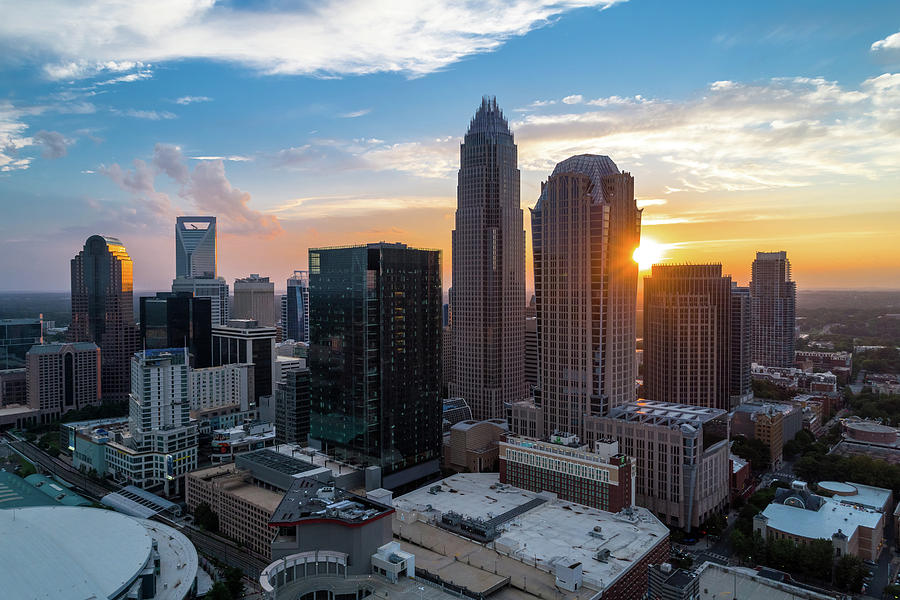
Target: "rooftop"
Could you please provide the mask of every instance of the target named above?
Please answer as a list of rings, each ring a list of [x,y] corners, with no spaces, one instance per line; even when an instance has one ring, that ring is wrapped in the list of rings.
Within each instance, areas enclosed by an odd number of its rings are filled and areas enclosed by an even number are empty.
[[[93,342],[68,342],[64,343],[56,343],[33,345],[27,354],[56,354],[61,352],[67,348],[71,348],[76,351],[86,351],[97,350],[98,347]]]
[[[888,503],[892,496],[892,490],[850,482],[842,482],[822,481],[817,484],[825,490],[838,494],[831,499],[844,503],[855,504],[881,511]]]
[[[611,409],[609,415],[612,418],[628,421],[638,421],[658,425],[673,427],[685,424],[695,426],[699,426],[727,414],[725,410],[720,409],[673,403],[639,399]]]
[[[56,501],[39,491],[22,478],[8,471],[0,471],[0,509],[8,509],[35,506],[44,506],[57,505]]]
[[[299,524],[306,520],[319,520],[326,519],[351,524],[360,524],[394,513],[393,509],[390,507],[311,478],[301,478],[296,480],[284,496],[270,520],[270,525],[286,526]]]
[[[273,513],[283,499],[284,494],[256,485],[248,473],[238,469],[234,463],[227,463],[220,466],[215,466],[190,472],[187,476],[207,481],[212,481],[223,490],[249,503]]]
[[[876,511],[843,504],[834,500],[826,500],[817,511],[774,502],[768,505],[762,514],[768,518],[768,526],[791,535],[812,539],[830,539],[839,529],[850,538],[858,527],[874,528],[877,526],[882,515]]]
[[[599,591],[608,587],[624,572],[668,536],[668,529],[646,509],[635,507],[630,515],[625,512],[615,514],[553,498],[553,494],[539,494],[499,483],[499,474],[483,473],[456,475],[394,499],[394,506],[403,521],[437,519],[451,511],[467,517],[487,521],[519,509],[523,510],[501,525],[504,530],[492,544],[512,556],[533,561],[543,570],[559,559],[582,563],[585,583]],[[434,539],[456,535],[434,527],[429,527],[429,538]],[[602,551],[609,551],[609,556],[602,560],[595,557]],[[546,502],[533,502],[542,499]]]

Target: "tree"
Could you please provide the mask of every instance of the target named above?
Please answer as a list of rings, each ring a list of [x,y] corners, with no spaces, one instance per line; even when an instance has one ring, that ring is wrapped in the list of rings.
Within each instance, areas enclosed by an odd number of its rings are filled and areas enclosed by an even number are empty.
[[[769,448],[760,440],[753,438],[747,438],[743,436],[734,436],[731,450],[736,455],[750,462],[752,467],[756,471],[764,471],[768,469],[771,459]]]
[[[196,524],[200,527],[206,530],[214,533],[218,531],[219,520],[217,515],[206,502],[201,502],[194,511],[194,519]]]
[[[225,567],[225,584],[231,596],[232,600],[240,600],[243,596],[244,589],[243,580],[243,572],[238,567]]]
[[[897,599],[900,599],[900,585],[889,585],[884,588],[882,597]]]
[[[205,600],[232,600],[232,595],[225,583],[221,581],[215,583],[205,596]]]
[[[846,554],[836,561],[834,569],[834,578],[835,584],[839,589],[849,591],[853,593],[858,593],[861,589],[864,577],[867,572],[864,570],[862,562],[857,556]]]

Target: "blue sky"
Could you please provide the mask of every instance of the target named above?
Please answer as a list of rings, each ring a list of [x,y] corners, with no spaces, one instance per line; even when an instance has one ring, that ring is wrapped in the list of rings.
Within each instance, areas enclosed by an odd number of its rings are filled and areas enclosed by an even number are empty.
[[[788,249],[801,287],[884,287],[900,281],[900,211],[900,4],[894,2],[674,2],[670,1],[572,2],[262,2],[167,1],[131,8],[101,2],[0,2],[9,18],[0,23],[0,289],[66,290],[69,259],[92,232],[119,236],[135,259],[136,289],[166,289],[174,268],[174,215],[216,213],[220,218],[220,274],[229,279],[256,271],[282,280],[295,268],[305,267],[307,247],[385,240],[443,248],[447,284],[459,141],[482,94],[495,94],[514,127],[520,147],[523,208],[534,204],[540,185],[556,162],[578,152],[608,154],[636,177],[636,195],[645,207],[644,235],[655,241],[664,260],[722,260],[728,272],[745,281],[754,249]]]

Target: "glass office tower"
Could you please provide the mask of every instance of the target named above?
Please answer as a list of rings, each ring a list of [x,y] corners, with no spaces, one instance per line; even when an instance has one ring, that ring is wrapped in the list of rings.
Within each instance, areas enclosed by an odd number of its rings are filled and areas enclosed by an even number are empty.
[[[207,297],[194,297],[191,292],[158,292],[155,297],[140,297],[139,302],[141,348],[158,349],[177,347],[189,348],[191,368],[204,368],[212,366],[211,354],[212,334],[211,299]]]
[[[311,436],[321,442],[324,450],[364,465],[381,467],[384,487],[398,487],[438,471],[441,446],[441,322],[442,316],[441,253],[437,250],[414,249],[402,244],[379,243],[353,247],[309,249],[310,306]]]

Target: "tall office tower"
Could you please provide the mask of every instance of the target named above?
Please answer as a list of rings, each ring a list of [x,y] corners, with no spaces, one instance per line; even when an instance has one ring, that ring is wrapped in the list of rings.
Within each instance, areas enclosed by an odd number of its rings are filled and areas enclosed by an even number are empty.
[[[280,377],[279,369],[275,357],[275,344],[276,328],[260,326],[255,320],[231,319],[226,326],[214,326],[212,332],[212,361],[215,366],[253,363],[253,401],[257,407],[262,396],[273,396],[274,384]]]
[[[25,368],[26,355],[32,346],[42,343],[42,318],[35,319],[26,318],[22,319],[0,319],[0,370]]]
[[[544,433],[570,433],[582,437],[585,415],[605,415],[610,408],[635,400],[636,298],[638,266],[631,257],[640,242],[641,210],[635,205],[633,176],[621,172],[609,157],[598,155],[578,155],[559,163],[542,188],[541,196],[531,212],[533,241],[538,350],[538,386],[535,392],[535,403],[540,406]]]
[[[537,316],[525,317],[525,343],[524,366],[524,376],[528,387],[527,392],[533,394],[533,388],[538,385],[538,353]]]
[[[122,242],[115,238],[95,235],[88,238],[82,251],[71,260],[72,320],[69,329],[69,340],[76,342],[92,342],[100,347],[101,359],[102,394],[105,401],[127,401],[130,391],[130,359],[138,345],[138,332],[134,321],[133,294],[133,263]]]
[[[282,299],[282,325],[287,339],[308,343],[309,339],[309,271],[294,271],[293,275],[287,279],[287,293]]]
[[[286,373],[284,382],[276,384],[275,399],[275,444],[287,443],[307,446],[310,432],[310,370],[305,368]]]
[[[311,339],[309,357],[311,376],[311,437],[319,440],[326,451],[381,469],[384,487],[394,488],[437,472],[441,453],[441,251],[409,248],[404,244],[378,243],[354,247],[309,249]]]
[[[212,341],[211,328],[211,299],[207,297],[195,297],[189,292],[158,292],[155,297],[143,297],[139,298],[140,332],[141,347],[145,349],[158,349],[178,347],[187,347],[190,353],[191,368],[205,368],[211,366],[211,345]]]
[[[778,252],[758,252],[752,266],[752,274],[750,283],[752,332],[751,337],[751,356],[752,362],[766,366],[781,367],[793,367],[795,344],[795,321],[796,283],[791,280],[791,267],[785,251]]]
[[[208,216],[185,216],[177,218],[175,228],[176,252],[176,277],[213,279],[217,277],[217,250],[216,217]]]
[[[232,319],[251,319],[257,321],[259,325],[267,327],[274,327],[276,322],[274,287],[274,282],[270,282],[269,277],[261,277],[257,274],[252,274],[248,277],[236,279],[234,285],[234,302],[231,313]]]
[[[450,395],[464,398],[471,407],[476,420],[505,417],[505,405],[524,399],[525,385],[523,374],[525,281],[523,213],[520,204],[520,175],[517,165],[517,147],[506,120],[494,99],[485,97],[471,122],[460,149],[460,167],[458,175],[458,201],[455,228],[452,234],[452,272],[453,296],[451,300],[454,361]]]
[[[168,496],[170,481],[181,479],[186,472],[196,468],[198,436],[197,427],[190,424],[190,369],[187,348],[171,348],[136,352],[131,361],[131,389],[129,405],[129,435],[117,457],[108,453],[107,459],[121,464],[116,465],[129,479],[144,488],[164,482]]]
[[[449,386],[452,380],[453,368],[452,328],[445,325],[442,329],[442,385]]]
[[[731,410],[731,277],[722,275],[721,264],[652,265],[651,276],[644,278],[644,383],[646,399],[655,401]]]
[[[69,411],[99,405],[101,397],[101,353],[96,344],[89,342],[77,342],[75,343],[35,345],[27,354],[26,381],[27,398],[29,407],[41,411],[41,422],[51,422]]]
[[[750,345],[751,335],[751,299],[749,287],[741,287],[732,281],[731,296],[731,365],[730,390],[732,407],[752,398]]]
[[[211,304],[211,313],[212,325],[226,325],[230,315],[229,304],[229,287],[223,278],[189,278],[179,277],[173,280],[172,293],[191,293],[195,297],[201,297],[210,298]]]

